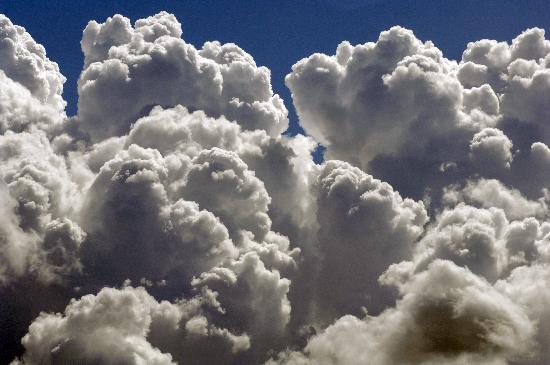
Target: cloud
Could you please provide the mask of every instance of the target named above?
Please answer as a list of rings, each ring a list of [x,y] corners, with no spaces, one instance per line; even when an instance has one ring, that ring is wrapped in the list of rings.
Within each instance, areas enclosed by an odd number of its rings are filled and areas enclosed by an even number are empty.
[[[537,28],[527,30],[510,43],[485,40],[469,43],[459,63],[449,60],[430,42],[420,40],[410,31],[397,26],[381,33],[377,41],[353,46],[347,42],[340,43],[334,56],[315,54],[296,63],[286,78],[302,127],[313,137],[327,148],[326,157],[347,161],[389,182],[404,195],[420,199],[429,194],[433,205],[438,208],[441,188],[450,183],[479,175],[498,178],[533,196],[541,194],[542,180],[529,181],[520,177],[527,171],[537,175],[536,167],[527,161],[529,145],[538,142],[549,143],[546,122],[548,92],[546,78],[550,42],[544,39],[544,31]],[[513,155],[518,157],[514,167]]]
[[[487,107],[495,101],[494,93],[486,88],[476,98],[485,98],[491,101],[477,101],[481,106],[475,109],[476,113],[463,109],[464,98],[471,108],[476,96],[465,97],[463,87],[455,75],[457,67],[456,63],[445,59],[440,51],[430,42],[420,42],[411,31],[399,27],[381,33],[378,41],[354,46],[345,41],[339,45],[334,56],[315,54],[298,62],[286,78],[286,82],[292,93],[293,101],[304,129],[327,148],[326,157],[345,160],[365,169],[378,157],[395,155],[434,159],[436,164],[455,158],[452,149],[481,128],[495,125],[494,107]],[[448,145],[446,150],[431,146],[442,143]]]
[[[401,364],[505,364],[508,359],[515,359],[520,354],[529,355],[530,341],[535,327],[521,307],[493,288],[485,281],[465,269],[458,267],[447,261],[435,261],[427,270],[416,275],[400,287],[401,297],[394,308],[389,308],[378,316],[361,319],[349,315],[341,318],[321,333],[311,338],[303,353],[283,353],[279,360],[267,362],[271,364]]]
[[[493,207],[487,209],[477,208],[461,203],[451,209],[446,209],[426,228],[425,233],[416,245],[412,260],[394,264],[389,267],[387,275],[397,278],[406,278],[418,271],[424,270],[433,260],[442,259],[451,261],[455,264],[467,268],[473,273],[492,283],[499,279],[506,278],[515,267],[532,264],[546,257],[546,251],[544,243],[547,222],[541,222],[532,217],[508,221],[503,210]]]
[[[0,192],[2,200],[2,208],[0,211],[1,220],[0,229],[0,244],[2,248],[0,258],[1,265],[0,274],[0,284],[5,285],[15,278],[25,274],[29,267],[31,259],[36,253],[38,237],[32,233],[27,233],[22,230],[19,225],[19,220],[15,212],[16,201],[11,197],[5,184],[0,184]]]
[[[0,91],[0,130],[4,133],[9,130],[17,132],[34,129],[50,131],[62,122],[62,116],[54,106],[42,102],[32,95],[30,91],[15,80],[8,77],[4,71],[0,68],[0,80],[2,84]]]
[[[529,317],[533,321],[538,324],[536,355],[529,361],[524,362],[527,364],[544,364],[549,360],[550,356],[547,350],[550,327],[550,319],[548,309],[548,299],[547,291],[549,280],[549,268],[546,260],[546,262],[530,266],[521,266],[514,270],[508,278],[497,283],[496,287],[512,299],[524,307]]]
[[[86,25],[81,42],[85,62],[78,83],[78,115],[66,116],[61,95],[64,76],[27,32],[0,15],[0,303],[0,342],[7,345],[0,355],[0,363],[27,364],[74,362],[116,364],[431,364],[545,364],[549,358],[547,299],[550,225],[547,202],[550,161],[546,98],[550,45],[541,29],[528,29],[510,43],[485,40],[469,43],[459,61],[448,60],[432,42],[419,40],[411,31],[397,26],[381,33],[376,41],[358,45],[342,42],[332,56],[317,53],[297,62],[285,80],[306,135],[282,135],[289,123],[282,98],[272,92],[270,71],[237,45],[208,42],[199,49],[182,40],[182,27],[174,15],[164,12],[133,22],[120,15]],[[326,148],[325,160],[316,165],[310,155],[319,144]]]
[[[61,279],[55,275],[55,271],[65,272],[69,265],[76,269],[78,258],[74,251],[77,250],[84,234],[76,224],[65,217],[70,216],[80,203],[79,194],[75,184],[70,179],[64,159],[56,155],[45,135],[40,132],[30,133],[26,132],[16,133],[9,131],[0,136],[0,157],[3,167],[0,173],[0,190],[2,195],[4,220],[2,230],[4,252],[0,255],[4,263],[0,282],[6,283],[25,274],[33,273],[37,280],[46,282]],[[69,236],[65,239],[60,236],[58,242],[43,241],[46,237],[52,237],[58,228],[69,229]],[[74,252],[65,254],[52,252],[66,249]],[[64,228],[60,228],[61,220],[68,226]],[[56,254],[58,257],[55,264],[51,261]],[[45,267],[53,264],[57,268]]]
[[[133,121],[144,115],[155,105],[168,106],[183,105],[193,110],[202,110],[212,117],[224,116],[231,120],[235,120],[246,129],[262,129],[273,135],[279,134],[288,127],[287,111],[281,98],[272,92],[269,69],[258,67],[251,56],[234,44],[221,45],[217,42],[206,42],[201,50],[181,40],[181,26],[173,15],[162,12],[154,16],[140,20],[132,27],[129,20],[119,15],[107,19],[105,23],[90,22],[83,33],[82,47],[85,58],[85,67],[79,79],[79,91],[78,114],[83,129],[96,141],[126,133]]]
[[[461,189],[456,186],[449,187],[445,192],[444,199],[449,203],[465,202],[471,205],[487,208],[495,207],[503,210],[508,219],[519,219],[529,217],[535,217],[544,218],[546,214],[547,209],[545,201],[541,199],[537,201],[530,201],[517,190],[506,187],[503,183],[495,179],[480,179],[473,181],[468,181],[466,185]]]
[[[479,165],[479,169],[487,171],[494,169],[508,169],[513,158],[511,149],[512,150],[513,144],[500,130],[492,128],[486,128],[474,135],[470,144],[470,151],[472,160]]]
[[[57,64],[46,57],[46,52],[43,46],[35,42],[31,35],[26,32],[24,28],[13,24],[5,15],[0,14],[0,68],[7,77],[21,84],[38,100],[42,103],[50,105],[57,111],[62,112],[66,104],[61,95],[65,78],[60,72]]]
[[[45,362],[71,362],[117,364],[154,364],[163,365],[176,363],[171,354],[163,352],[162,348],[171,348],[175,336],[184,345],[177,350],[184,354],[175,354],[180,360],[183,355],[191,358],[190,363],[195,363],[193,353],[187,353],[186,345],[190,342],[212,339],[214,346],[220,346],[222,341],[235,352],[245,350],[248,346],[247,336],[232,335],[229,331],[212,326],[204,315],[203,307],[214,306],[215,311],[218,304],[211,293],[205,292],[205,298],[198,297],[174,303],[156,301],[144,288],[125,287],[121,289],[104,288],[96,295],[87,295],[78,300],[74,300],[68,305],[63,314],[49,314],[43,313],[29,326],[29,333],[21,340],[27,351],[21,360],[17,360],[12,363],[30,365]]]
[[[271,223],[267,213],[270,199],[262,182],[254,176],[252,172],[248,171],[247,166],[236,154],[219,149],[215,148],[201,152],[193,161],[187,177],[187,182],[182,196],[192,198],[206,208],[222,218],[228,225],[230,232],[240,228],[252,232],[257,239],[262,239],[268,233]]]
[[[251,334],[253,339],[261,341],[257,346],[264,347],[279,336],[283,335],[290,318],[291,307],[287,297],[290,283],[288,279],[282,278],[277,270],[268,270],[256,252],[249,252],[232,262],[224,268],[214,268],[203,273],[191,283],[197,288],[206,287],[220,293],[220,300],[227,305],[226,321]]]
[[[217,152],[211,152],[212,157],[226,153],[218,149],[234,152],[246,165],[246,169],[253,171],[255,177],[259,178],[270,198],[269,215],[275,228],[294,238],[303,237],[302,231],[312,228],[315,224],[314,210],[315,202],[310,186],[316,178],[317,172],[310,155],[314,147],[312,139],[302,136],[290,137],[282,136],[269,136],[263,130],[248,131],[223,117],[215,119],[207,116],[201,111],[190,112],[185,107],[178,106],[166,109],[155,107],[149,115],[138,120],[132,127],[127,138],[122,142],[126,147],[132,144],[137,144],[143,147],[156,149],[164,155],[183,154],[195,159],[203,150],[218,148]],[[115,146],[119,148],[119,140],[109,140],[93,146]],[[193,184],[197,184],[197,189],[205,191],[201,186],[201,182],[194,182],[199,171],[193,173]],[[265,197],[260,211],[265,211]],[[236,159],[235,154],[228,154],[232,159]],[[197,197],[203,194],[198,190]],[[248,179],[256,181],[251,175]]]
[[[227,229],[213,213],[200,209],[197,203],[180,199],[173,202],[169,199],[164,183],[168,186],[170,174],[177,174],[156,150],[144,149],[132,144],[129,149],[122,151],[102,167],[87,193],[81,215],[82,224],[89,236],[83,247],[84,260],[94,276],[105,276],[114,280],[113,284],[128,278],[135,281],[145,278],[154,282],[164,280],[177,280],[184,284],[194,276],[236,255],[237,251],[229,237]]]
[[[378,311],[387,303],[387,298],[381,299],[385,293],[378,285],[376,279],[391,263],[405,259],[412,253],[415,240],[422,234],[424,225],[428,219],[423,203],[403,198],[388,184],[375,179],[371,176],[345,163],[337,161],[328,161],[319,174],[317,185],[318,193],[318,208],[317,219],[320,227],[317,237],[320,255],[320,266],[317,286],[318,294],[317,306],[321,319],[329,323],[339,316],[348,313],[359,313],[365,305],[369,310]]]

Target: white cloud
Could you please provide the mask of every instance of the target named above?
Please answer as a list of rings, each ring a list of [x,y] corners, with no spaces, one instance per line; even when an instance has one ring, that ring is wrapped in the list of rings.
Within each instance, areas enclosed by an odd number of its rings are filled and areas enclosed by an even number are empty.
[[[193,353],[186,353],[185,345],[189,342],[212,339],[214,346],[220,346],[219,340],[236,352],[247,350],[249,340],[244,336],[235,335],[228,331],[211,325],[204,315],[203,308],[212,306],[216,311],[217,302],[212,293],[205,291],[203,296],[174,303],[164,301],[158,302],[142,288],[125,287],[121,289],[104,288],[96,295],[87,295],[70,303],[62,314],[49,314],[43,313],[29,326],[29,333],[21,340],[27,351],[20,361],[16,360],[13,364],[35,365],[45,361],[58,363],[79,361],[83,363],[98,362],[105,364],[144,364],[167,365],[176,363],[172,355],[163,351],[163,347],[170,348],[174,337],[181,341],[183,354],[174,354],[179,358],[186,356],[193,358]]]
[[[445,191],[444,199],[451,203],[465,202],[471,205],[487,208],[495,207],[503,210],[508,219],[519,219],[529,217],[535,217],[544,218],[547,214],[547,207],[545,201],[541,199],[537,201],[531,201],[522,195],[520,191],[506,187],[503,183],[495,179],[481,179],[473,181],[468,181],[462,189],[452,186]]]
[[[33,96],[43,104],[48,104],[60,112],[65,108],[66,102],[62,99],[61,95],[65,78],[60,72],[58,65],[47,58],[45,48],[34,41],[30,34],[26,32],[24,28],[13,24],[5,15],[0,14],[0,68],[5,74],[9,78],[19,83],[29,90]]]
[[[411,31],[398,27],[394,27],[388,31],[382,32],[377,42],[354,46],[346,42],[339,44],[335,56],[316,54],[295,64],[285,80],[292,92],[293,99],[303,128],[326,147],[328,157],[342,159],[367,169],[370,162],[378,156],[404,153],[417,155],[426,152],[430,145],[437,141],[453,142],[453,139],[461,139],[481,126],[494,124],[490,117],[483,120],[462,113],[463,87],[455,76],[457,65],[443,57],[441,52],[430,42],[424,43],[417,39]],[[445,156],[435,156],[444,160]]]
[[[126,133],[133,122],[148,112],[154,105],[173,106],[181,104],[193,110],[199,109],[214,117],[225,116],[231,120],[235,120],[246,129],[262,129],[273,135],[279,134],[288,127],[287,111],[280,96],[273,94],[270,82],[270,71],[264,67],[258,67],[251,56],[234,44],[221,45],[217,42],[206,42],[201,50],[181,40],[181,26],[172,14],[160,13],[155,16],[139,20],[131,27],[129,20],[119,15],[107,19],[105,23],[90,22],[84,31],[82,45],[85,58],[85,67],[79,80],[79,93],[78,114],[83,129],[96,141]]]
[[[143,277],[155,281],[171,279],[179,281],[175,285],[184,286],[192,277],[221,263],[225,260],[235,256],[238,252],[230,238],[226,227],[214,214],[200,208],[196,203],[179,199],[171,202],[165,187],[169,185],[170,174],[179,174],[171,169],[180,167],[172,165],[155,150],[145,149],[133,145],[121,152],[103,166],[87,193],[81,215],[82,224],[88,235],[84,248],[84,257],[90,268],[92,275],[110,278],[116,283],[128,278],[136,281]]]
[[[311,338],[305,349],[305,353],[285,353],[279,361],[272,361],[267,364],[318,364],[347,365],[368,363],[375,365],[406,364],[506,364],[507,360],[529,355],[531,348],[531,339],[536,327],[519,306],[478,277],[467,270],[458,267],[447,261],[436,261],[425,271],[415,275],[400,288],[401,298],[394,308],[390,308],[378,316],[361,319],[353,316],[344,316],[321,333]]]
[[[424,225],[428,219],[423,203],[408,199],[404,199],[388,184],[375,179],[371,176],[345,163],[337,161],[328,161],[320,172],[317,183],[318,204],[317,219],[319,224],[318,241],[320,260],[319,276],[316,288],[318,292],[316,305],[321,321],[329,323],[339,316],[348,313],[359,313],[364,306],[371,311],[380,311],[388,302],[388,293],[378,286],[377,278],[391,263],[402,260],[410,256],[414,247],[414,241],[422,234]]]
[[[550,228],[547,205],[550,158],[547,110],[550,43],[539,28],[528,29],[510,43],[485,40],[469,43],[459,62],[448,60],[432,42],[418,40],[411,31],[397,26],[381,33],[377,41],[354,46],[342,41],[334,56],[315,54],[298,62],[286,79],[302,126],[310,136],[281,135],[288,125],[287,109],[271,87],[271,73],[237,45],[208,42],[198,49],[182,40],[182,26],[173,15],[163,12],[134,23],[118,14],[102,23],[91,21],[83,32],[84,69],[79,79],[78,115],[67,118],[61,93],[64,78],[41,46],[22,29],[0,15],[0,342],[9,344],[0,361],[26,364],[74,362],[117,364],[259,364],[278,354],[270,363],[331,365],[342,364],[545,364],[549,360],[547,299]],[[326,162],[316,166],[310,155],[319,142],[326,147]],[[22,337],[22,349],[13,346]],[[138,282],[148,289],[130,286]]]
[[[512,160],[512,150],[513,144],[500,130],[492,128],[485,128],[474,135],[470,144],[470,155],[474,163],[478,164],[480,170],[487,172],[510,168],[510,164]]]

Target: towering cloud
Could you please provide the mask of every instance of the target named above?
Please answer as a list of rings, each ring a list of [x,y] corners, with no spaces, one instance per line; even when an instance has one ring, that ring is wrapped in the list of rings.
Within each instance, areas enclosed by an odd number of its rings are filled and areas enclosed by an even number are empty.
[[[35,42],[29,33],[27,33],[24,28],[13,24],[6,16],[0,14],[0,56],[0,68],[7,77],[15,81],[25,87],[31,94],[35,98],[40,102],[54,107],[57,111],[62,112],[66,104],[61,95],[65,78],[59,71],[58,65],[50,60],[46,56],[46,51],[43,46]]]
[[[149,18],[138,20],[133,28],[128,19],[117,15],[101,24],[91,21],[83,32],[82,47],[85,58],[84,69],[79,80],[79,91],[78,114],[83,128],[95,142],[107,137],[126,133],[131,125],[137,118],[146,114],[156,105],[169,106],[183,105],[193,110],[201,110],[214,117],[225,115],[228,119],[236,121],[246,129],[262,129],[273,135],[282,133],[288,126],[287,111],[281,98],[272,92],[270,81],[270,71],[264,67],[257,67],[252,57],[236,45],[208,42],[199,50],[181,39],[182,32],[180,24],[173,15],[163,12]]]
[[[342,42],[334,55],[314,54],[296,63],[286,78],[301,125],[308,135],[282,135],[289,123],[282,99],[271,90],[271,73],[237,45],[208,42],[199,49],[182,39],[182,26],[172,14],[163,12],[134,23],[120,15],[86,25],[83,35],[84,66],[78,82],[78,112],[68,118],[61,94],[65,79],[43,49],[25,30],[0,15],[0,362],[15,365],[62,364],[154,364],[431,365],[436,364],[541,365],[549,362],[550,226],[548,206],[548,180],[550,176],[549,82],[550,46],[542,29],[528,29],[509,43],[486,40],[469,43],[460,61],[448,60],[432,42],[419,40],[411,31],[397,26],[381,33],[376,41],[358,45]],[[326,148],[326,160],[316,165],[310,154],[319,143]]]

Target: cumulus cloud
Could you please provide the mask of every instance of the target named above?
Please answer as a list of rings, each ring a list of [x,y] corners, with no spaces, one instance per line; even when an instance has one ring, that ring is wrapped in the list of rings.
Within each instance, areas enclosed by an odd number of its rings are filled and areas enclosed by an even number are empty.
[[[4,71],[0,68],[0,79],[2,86],[0,90],[0,131],[5,132],[9,130],[19,132],[30,129],[51,130],[61,123],[62,117],[54,106],[42,102],[33,96],[31,92],[17,81],[8,77]]]
[[[490,86],[467,92],[456,76],[457,64],[443,57],[442,53],[432,43],[419,41],[411,31],[398,27],[394,27],[388,31],[382,32],[377,42],[353,46],[346,41],[339,45],[334,56],[316,54],[297,62],[285,80],[292,93],[294,104],[304,129],[327,148],[326,156],[347,161],[390,180],[391,183],[404,188],[407,195],[421,196],[425,187],[433,185],[433,180],[441,180],[440,164],[462,162],[465,158],[464,147],[475,133],[486,127],[495,126],[497,117],[498,100]],[[397,175],[411,175],[407,186]]]
[[[496,177],[533,196],[542,194],[543,180],[529,181],[520,177],[525,171],[536,170],[528,154],[529,146],[536,142],[548,142],[546,123],[548,92],[545,79],[549,41],[544,39],[544,30],[536,28],[527,30],[510,43],[485,40],[469,43],[459,62],[448,60],[431,42],[418,40],[411,31],[397,27],[381,33],[377,41],[353,46],[347,42],[340,43],[334,56],[315,54],[296,63],[286,80],[303,127],[313,137],[327,148],[326,156],[348,161],[388,181],[404,195],[417,198],[430,195],[433,204],[439,204],[439,193],[444,186],[457,180],[475,176]],[[519,150],[518,158],[514,165],[514,157]]]
[[[513,158],[511,150],[513,146],[512,142],[498,129],[490,128],[486,128],[474,135],[470,144],[470,152],[472,160],[479,165],[479,169],[486,171],[510,168],[510,164]]]
[[[61,93],[65,79],[44,49],[22,28],[0,15],[0,316],[0,363],[25,364],[57,363],[118,364],[436,364],[546,364],[550,358],[548,301],[550,229],[548,210],[550,167],[548,116],[550,44],[541,28],[528,29],[510,43],[485,40],[469,43],[460,60],[448,60],[432,42],[418,39],[412,31],[397,26],[381,33],[377,41],[356,45],[343,41],[332,56],[317,53],[297,62],[285,79],[306,135],[282,135],[289,123],[283,100],[272,91],[270,71],[237,45],[206,42],[200,49],[182,40],[182,27],[173,14],[164,12],[133,22],[120,15],[86,25],[81,44],[85,62],[78,83],[78,112],[68,118]],[[319,144],[326,148],[325,161],[315,164],[311,155]]]
[[[342,162],[328,161],[318,177],[318,210],[317,217],[319,225],[318,242],[320,257],[318,292],[319,300],[317,305],[321,318],[329,323],[339,316],[348,313],[360,313],[363,307],[373,310],[379,310],[388,302],[387,298],[380,298],[384,292],[378,285],[376,278],[392,263],[407,258],[412,253],[415,240],[423,233],[423,227],[428,218],[423,203],[402,198],[389,184],[377,180],[360,170]]]
[[[30,264],[31,257],[33,257],[35,253],[38,238],[32,233],[27,233],[20,228],[19,219],[15,212],[16,202],[9,194],[6,184],[0,184],[0,193],[2,204],[2,208],[0,212],[1,217],[0,232],[0,241],[2,249],[0,257],[1,266],[0,273],[0,284],[6,284],[11,281],[14,277],[22,276],[27,270]]]
[[[546,261],[532,266],[521,266],[514,270],[506,280],[499,281],[496,286],[509,297],[524,307],[530,319],[538,324],[538,331],[537,336],[538,344],[535,350],[538,356],[534,357],[531,361],[524,362],[530,364],[544,364],[550,359],[549,355],[545,348],[548,346],[548,338],[550,331],[550,320],[548,308],[548,288],[550,269]]]
[[[231,120],[235,120],[246,129],[262,129],[273,135],[281,134],[288,126],[287,111],[281,98],[273,93],[270,82],[270,71],[264,67],[258,67],[251,56],[234,44],[221,44],[217,42],[208,42],[198,49],[182,40],[181,26],[173,15],[163,12],[146,19],[138,20],[133,28],[128,19],[118,15],[107,19],[105,23],[90,22],[83,33],[82,48],[85,58],[84,69],[79,80],[78,114],[83,129],[96,141],[126,133],[133,121],[147,113],[154,105],[170,106],[183,105],[194,110],[202,110],[212,117],[224,116]]]
[[[177,364],[171,353],[162,352],[163,348],[172,349],[171,344],[175,336],[183,344],[178,350],[184,353],[173,353],[179,359],[186,357],[190,359],[189,363],[198,363],[192,359],[206,354],[195,355],[186,348],[187,342],[201,341],[211,338],[214,346],[220,346],[222,342],[235,353],[244,350],[249,346],[247,335],[235,335],[227,330],[218,328],[208,323],[208,319],[204,316],[203,307],[212,307],[216,310],[221,310],[213,294],[205,291],[204,296],[172,303],[164,301],[158,302],[142,288],[125,287],[121,289],[104,288],[96,295],[87,295],[78,300],[74,300],[68,305],[63,314],[42,314],[29,326],[29,333],[21,340],[27,351],[21,360],[16,360],[11,364],[36,364],[46,362],[69,362],[119,364],[156,364],[160,365]]]
[[[388,309],[378,316],[361,319],[349,315],[341,318],[323,332],[311,338],[303,353],[284,353],[277,359],[267,363],[271,364],[362,364],[367,363],[380,365],[399,364],[505,364],[508,359],[516,359],[520,353],[528,357],[531,347],[531,339],[536,327],[523,311],[521,307],[474,274],[447,261],[436,261],[425,270],[399,285],[401,297],[394,308]]]
[[[41,103],[50,105],[60,112],[64,109],[66,103],[61,96],[63,85],[66,79],[60,72],[57,64],[46,57],[46,52],[43,46],[35,42],[31,35],[26,32],[24,28],[13,24],[3,13],[0,17],[0,68],[7,77],[22,85]]]
[[[447,200],[449,203],[463,201],[471,205],[487,208],[494,207],[501,208],[509,219],[514,219],[530,217],[535,217],[544,218],[546,214],[547,208],[545,200],[541,198],[537,201],[531,201],[521,194],[521,192],[515,189],[506,187],[503,183],[494,179],[482,179],[475,181],[469,181],[462,190],[452,186],[445,192],[444,200]]]
[[[0,136],[0,159],[2,163],[0,174],[0,184],[3,206],[2,238],[4,249],[1,255],[3,264],[1,281],[6,282],[26,273],[34,273],[39,281],[50,281],[60,279],[59,274],[71,272],[78,267],[78,249],[84,235],[79,226],[70,220],[65,218],[73,213],[80,202],[78,189],[71,179],[64,159],[55,154],[46,136],[40,132],[30,133],[26,132],[16,133],[9,131]],[[59,228],[60,236],[52,240]]]
[[[197,203],[180,199],[172,203],[163,183],[168,184],[170,166],[156,150],[146,149],[133,145],[129,149],[121,152],[103,166],[87,193],[81,213],[82,225],[88,234],[88,238],[83,247],[84,259],[95,277],[105,275],[119,283],[127,278],[138,282],[142,277],[152,281],[168,280],[177,280],[185,283],[194,276],[236,255],[237,251],[230,238],[226,227],[211,212],[200,209]]]

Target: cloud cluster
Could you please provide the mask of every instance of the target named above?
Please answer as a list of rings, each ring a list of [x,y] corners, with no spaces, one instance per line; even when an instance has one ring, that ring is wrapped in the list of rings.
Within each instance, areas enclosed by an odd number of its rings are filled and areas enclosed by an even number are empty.
[[[536,195],[545,185],[541,180],[532,186],[516,172],[525,164],[534,165],[528,148],[534,143],[548,143],[550,134],[545,126],[548,119],[548,58],[550,42],[544,39],[544,31],[536,28],[528,30],[513,40],[512,44],[487,40],[470,43],[459,62],[446,59],[433,43],[419,41],[411,31],[397,27],[381,33],[378,41],[354,46],[345,41],[339,45],[334,56],[315,54],[298,62],[286,78],[303,128],[327,148],[326,157],[342,159],[353,163],[391,183],[407,196],[422,198],[445,185],[478,174],[487,177],[496,177]]]
[[[84,68],[78,83],[79,94],[78,113],[83,128],[95,142],[111,136],[124,134],[138,117],[146,115],[155,104],[166,107],[182,105],[192,110],[202,110],[210,116],[217,117],[223,115],[250,130],[260,129],[277,136],[288,127],[287,111],[281,98],[272,92],[270,81],[270,71],[264,67],[257,67],[252,57],[236,45],[208,42],[199,50],[181,39],[182,27],[173,15],[163,12],[146,19],[138,20],[133,28],[128,19],[116,14],[101,24],[91,21],[83,32],[82,47],[85,58]]]
[[[435,261],[432,265],[400,287],[400,298],[395,307],[388,309],[378,316],[360,319],[350,314],[339,319],[321,334],[313,337],[305,348],[305,353],[283,353],[277,361],[270,361],[269,364],[436,364],[505,364],[507,359],[515,359],[529,351],[535,327],[521,307],[474,274],[447,261]]]
[[[204,347],[209,346],[221,352],[225,351],[228,355],[246,350],[250,345],[248,337],[244,335],[235,335],[226,329],[218,328],[211,324],[206,316],[207,311],[223,311],[214,293],[205,290],[200,296],[172,303],[165,301],[158,302],[142,287],[125,287],[120,289],[104,288],[96,295],[87,295],[70,303],[62,314],[49,314],[43,313],[30,325],[28,334],[21,340],[26,350],[21,360],[16,360],[13,364],[61,363],[146,364],[163,365],[174,364],[184,359],[185,363],[199,363],[200,360],[215,361],[216,351],[210,355],[204,351],[200,353],[194,353],[194,345]]]
[[[419,40],[411,31],[397,26],[381,33],[377,41],[359,45],[341,42],[334,56],[315,54],[295,64],[286,79],[301,125],[309,136],[282,134],[288,126],[287,108],[271,88],[270,71],[236,45],[207,42],[200,49],[182,40],[182,26],[173,15],[163,12],[134,23],[120,15],[88,24],[83,33],[84,66],[78,82],[78,112],[67,117],[62,92],[65,77],[26,31],[0,15],[0,344],[0,363],[35,365],[49,363],[116,364],[216,364],[323,365],[546,364],[550,359],[550,295],[550,222],[549,218],[550,140],[550,43],[541,29],[528,29],[510,43],[485,40],[469,43],[460,61],[447,60],[433,43]],[[325,162],[315,164],[311,155],[319,143],[326,148]]]

